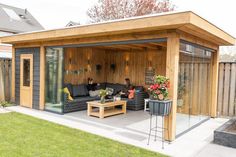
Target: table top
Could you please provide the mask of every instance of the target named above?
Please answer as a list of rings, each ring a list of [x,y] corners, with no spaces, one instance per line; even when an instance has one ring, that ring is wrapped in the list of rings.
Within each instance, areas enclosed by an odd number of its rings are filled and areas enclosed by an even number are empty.
[[[111,101],[103,103],[100,102],[100,100],[96,101],[91,101],[86,103],[91,105],[98,106],[108,106],[121,105],[126,104],[126,101],[124,100]]]

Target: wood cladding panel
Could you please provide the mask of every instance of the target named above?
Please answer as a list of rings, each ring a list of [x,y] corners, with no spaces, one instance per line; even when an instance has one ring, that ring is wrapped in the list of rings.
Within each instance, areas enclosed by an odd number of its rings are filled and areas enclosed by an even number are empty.
[[[64,79],[65,83],[79,84],[83,83],[87,83],[87,78],[90,77],[94,79],[94,82],[101,82],[124,83],[124,78],[130,78],[132,84],[137,85],[145,85],[145,69],[149,67],[154,68],[156,74],[165,75],[165,50],[156,50],[152,49],[142,50],[115,50],[96,48],[65,48],[65,71],[69,70],[70,71],[74,71],[83,69],[87,70],[78,74],[65,74]],[[101,65],[101,70],[96,70],[96,65]],[[111,66],[113,63],[115,66],[115,71]]]
[[[178,112],[181,113],[195,115],[209,115],[210,112],[209,112],[211,104],[211,94],[210,90],[211,88],[212,70],[211,61],[210,59],[194,58],[194,60],[187,56],[185,56],[181,54],[180,57],[180,62],[179,67],[180,65],[179,74],[179,79],[181,79],[181,84],[184,84],[183,104],[182,106],[178,106]]]
[[[64,77],[64,82],[66,83],[79,84],[83,83],[87,83],[87,78],[90,77],[94,79],[94,81],[99,82],[104,82],[105,80],[105,68],[104,70],[105,64],[105,51],[100,49],[86,48],[66,48],[65,51],[64,58],[65,58],[64,62],[65,62],[64,67],[65,71],[69,69],[69,72],[74,71],[80,71],[79,74],[65,74]],[[101,65],[101,70],[96,70],[96,65]]]

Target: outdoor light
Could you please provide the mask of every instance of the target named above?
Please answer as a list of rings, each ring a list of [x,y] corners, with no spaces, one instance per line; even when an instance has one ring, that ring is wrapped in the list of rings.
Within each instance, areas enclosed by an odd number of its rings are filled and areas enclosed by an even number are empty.
[[[87,62],[88,65],[90,65],[90,59],[88,59]]]
[[[150,59],[148,62],[148,66],[151,67],[152,67],[152,61]]]
[[[125,62],[126,67],[127,66],[129,66],[129,61],[127,59]]]
[[[69,63],[71,66],[72,63],[72,59],[70,57],[69,59]]]

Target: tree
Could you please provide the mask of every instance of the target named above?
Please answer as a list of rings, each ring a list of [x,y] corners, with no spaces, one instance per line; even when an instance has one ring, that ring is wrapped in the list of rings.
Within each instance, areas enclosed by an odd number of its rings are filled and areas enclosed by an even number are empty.
[[[175,9],[175,5],[174,5],[169,1],[171,0],[98,0],[98,2],[87,11],[87,14],[90,18],[92,23],[105,21],[117,19],[121,19],[131,17],[140,16],[150,14],[165,12],[173,11]]]

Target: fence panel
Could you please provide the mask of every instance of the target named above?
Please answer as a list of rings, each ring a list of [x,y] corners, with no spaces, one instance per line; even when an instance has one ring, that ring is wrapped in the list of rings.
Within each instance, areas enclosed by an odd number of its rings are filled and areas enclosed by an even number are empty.
[[[0,82],[1,80],[0,85],[0,101],[6,100],[4,101],[10,101],[11,97],[11,59],[0,59]]]
[[[218,92],[218,106],[217,104],[218,114],[220,116],[228,116],[233,117],[231,116],[236,116],[236,62],[221,62],[219,66],[219,73]]]

